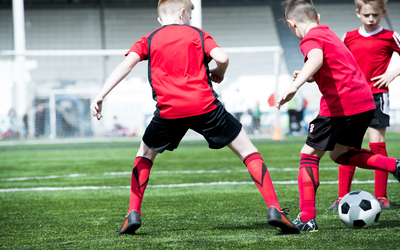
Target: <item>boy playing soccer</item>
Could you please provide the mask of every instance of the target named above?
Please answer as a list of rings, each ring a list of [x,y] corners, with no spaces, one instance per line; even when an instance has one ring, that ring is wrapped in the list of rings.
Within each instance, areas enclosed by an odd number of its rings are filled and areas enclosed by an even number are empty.
[[[293,73],[294,82],[277,101],[277,109],[293,98],[300,87],[307,81],[315,80],[322,94],[319,114],[310,124],[306,143],[301,150],[298,180],[300,202],[299,207],[301,212],[294,222],[301,231],[318,231],[318,226],[316,221],[315,206],[316,191],[319,185],[319,161],[328,150],[330,158],[338,164],[353,165],[368,169],[377,169],[392,173],[400,182],[400,159],[386,157],[361,148],[363,137],[373,116],[375,108],[372,94],[363,74],[350,52],[337,36],[325,25],[318,26],[320,17],[317,13],[311,0],[288,0],[283,2],[284,14],[284,19],[288,24],[293,34],[301,40],[300,48],[305,58],[305,63],[301,71],[297,71]]]
[[[146,129],[138,152],[133,165],[131,181],[130,202],[128,213],[117,233],[122,234],[133,234],[141,225],[141,205],[152,165],[158,153],[162,153],[166,149],[171,151],[178,147],[179,143],[189,128],[203,135],[209,144],[210,148],[217,149],[227,146],[244,162],[251,176],[266,202],[269,208],[267,219],[269,224],[280,228],[284,234],[299,233],[299,228],[290,221],[279,205],[267,168],[261,156],[247,136],[240,123],[229,113],[225,109],[217,98],[218,96],[213,90],[211,81],[218,83],[222,81],[229,62],[228,56],[220,49],[211,36],[202,30],[188,25],[191,18],[191,12],[194,7],[190,0],[160,0],[158,4],[158,21],[163,26],[137,41],[126,54],[126,58],[111,74],[100,92],[91,105],[91,112],[97,119],[101,119],[102,104],[105,97],[120,81],[128,75],[136,64],[143,60],[148,60],[148,79],[153,91],[153,97],[157,104],[153,119]],[[208,64],[213,58],[218,66],[213,69],[208,69]]]
[[[393,52],[400,53],[400,37],[396,32],[387,30],[380,26],[381,19],[385,16],[386,12],[385,6],[386,0],[354,0],[357,7],[356,12],[362,23],[362,26],[356,30],[348,32],[344,35],[343,41],[353,55],[365,76],[368,83],[372,91],[376,107],[373,119],[369,125],[369,144],[370,150],[377,154],[388,156],[387,154],[385,141],[386,127],[389,127],[389,101],[388,86],[396,77],[400,75],[400,68],[391,71],[387,71]],[[338,198],[330,207],[331,210],[337,210],[341,198],[349,192],[356,166],[339,165],[339,173]],[[375,188],[374,193],[380,204],[382,210],[390,209],[390,205],[387,196],[387,190],[388,172],[375,170]]]

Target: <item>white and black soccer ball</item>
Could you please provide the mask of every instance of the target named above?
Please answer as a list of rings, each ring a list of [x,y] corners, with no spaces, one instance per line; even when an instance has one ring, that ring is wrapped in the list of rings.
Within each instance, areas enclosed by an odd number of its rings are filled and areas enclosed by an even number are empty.
[[[371,226],[377,222],[379,218],[381,209],[378,200],[371,194],[367,192],[363,191],[354,191],[345,195],[341,200],[339,204],[338,211],[340,219],[349,227],[358,229],[363,228],[367,228]]]

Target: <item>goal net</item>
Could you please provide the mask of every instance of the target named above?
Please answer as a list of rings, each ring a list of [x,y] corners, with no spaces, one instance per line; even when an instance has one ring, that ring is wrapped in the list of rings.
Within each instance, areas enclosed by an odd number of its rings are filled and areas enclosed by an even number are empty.
[[[93,137],[97,138],[106,137],[140,137],[143,133],[152,116],[155,109],[155,103],[152,99],[151,88],[147,80],[147,63],[141,62],[134,69],[106,98],[103,105],[103,118],[99,121],[92,117],[89,108],[90,104],[103,85],[105,80],[112,71],[124,58],[125,50],[28,50],[23,54],[17,54],[13,51],[3,51],[0,60],[1,65],[9,65],[10,70],[3,72],[8,80],[9,91],[17,99],[27,99],[31,105],[25,114],[18,114],[21,121],[15,128],[20,134],[22,138],[80,138]],[[223,48],[230,58],[230,64],[224,80],[221,84],[214,84],[214,88],[227,110],[240,120],[247,132],[251,135],[258,137],[272,137],[274,131],[282,126],[279,115],[275,107],[271,107],[271,98],[276,92],[283,91],[290,83],[290,78],[286,72],[282,58],[282,48],[276,47],[237,47]],[[15,90],[13,67],[17,67],[13,61],[15,56],[23,56],[25,68],[25,84],[19,87],[28,89],[24,96]],[[185,138],[193,139],[198,138],[196,134],[190,131]],[[215,67],[215,62],[210,62],[210,68]],[[25,121],[21,118],[26,115]]]

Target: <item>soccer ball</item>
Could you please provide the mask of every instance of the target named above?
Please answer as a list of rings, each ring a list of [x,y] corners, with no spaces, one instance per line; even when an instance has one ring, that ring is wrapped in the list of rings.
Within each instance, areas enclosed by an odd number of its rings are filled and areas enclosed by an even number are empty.
[[[342,198],[340,202],[338,211],[340,219],[349,227],[358,229],[363,228],[367,228],[371,226],[378,221],[380,214],[381,209],[378,200],[371,194],[367,192],[363,191],[354,191],[347,194]]]

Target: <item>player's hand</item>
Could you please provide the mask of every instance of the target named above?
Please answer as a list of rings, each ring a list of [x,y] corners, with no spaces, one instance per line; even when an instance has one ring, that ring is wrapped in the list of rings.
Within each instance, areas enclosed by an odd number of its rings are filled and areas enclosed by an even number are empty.
[[[97,98],[91,103],[90,108],[91,112],[93,116],[97,118],[97,120],[100,120],[102,117],[101,110],[102,112],[102,105],[103,99],[101,98]]]
[[[215,68],[210,70],[210,77],[212,81],[216,83],[220,83],[222,82],[224,78],[225,72],[223,72],[217,67]]]
[[[388,88],[389,84],[389,83],[393,81],[397,75],[396,72],[392,71],[388,71],[382,75],[377,76],[371,79],[371,81],[376,81],[373,86],[379,89],[384,88]]]
[[[286,90],[284,94],[278,99],[276,108],[280,109],[281,106],[288,102],[294,97],[297,92],[298,89],[295,88],[291,86],[288,90]]]
[[[295,70],[293,73],[293,81],[295,81],[298,76],[299,75],[301,71],[299,70]]]
[[[299,75],[301,71],[299,70],[295,70],[293,73],[293,81],[295,81],[298,76]],[[311,77],[306,81],[309,82],[314,82],[314,81],[313,77]]]

